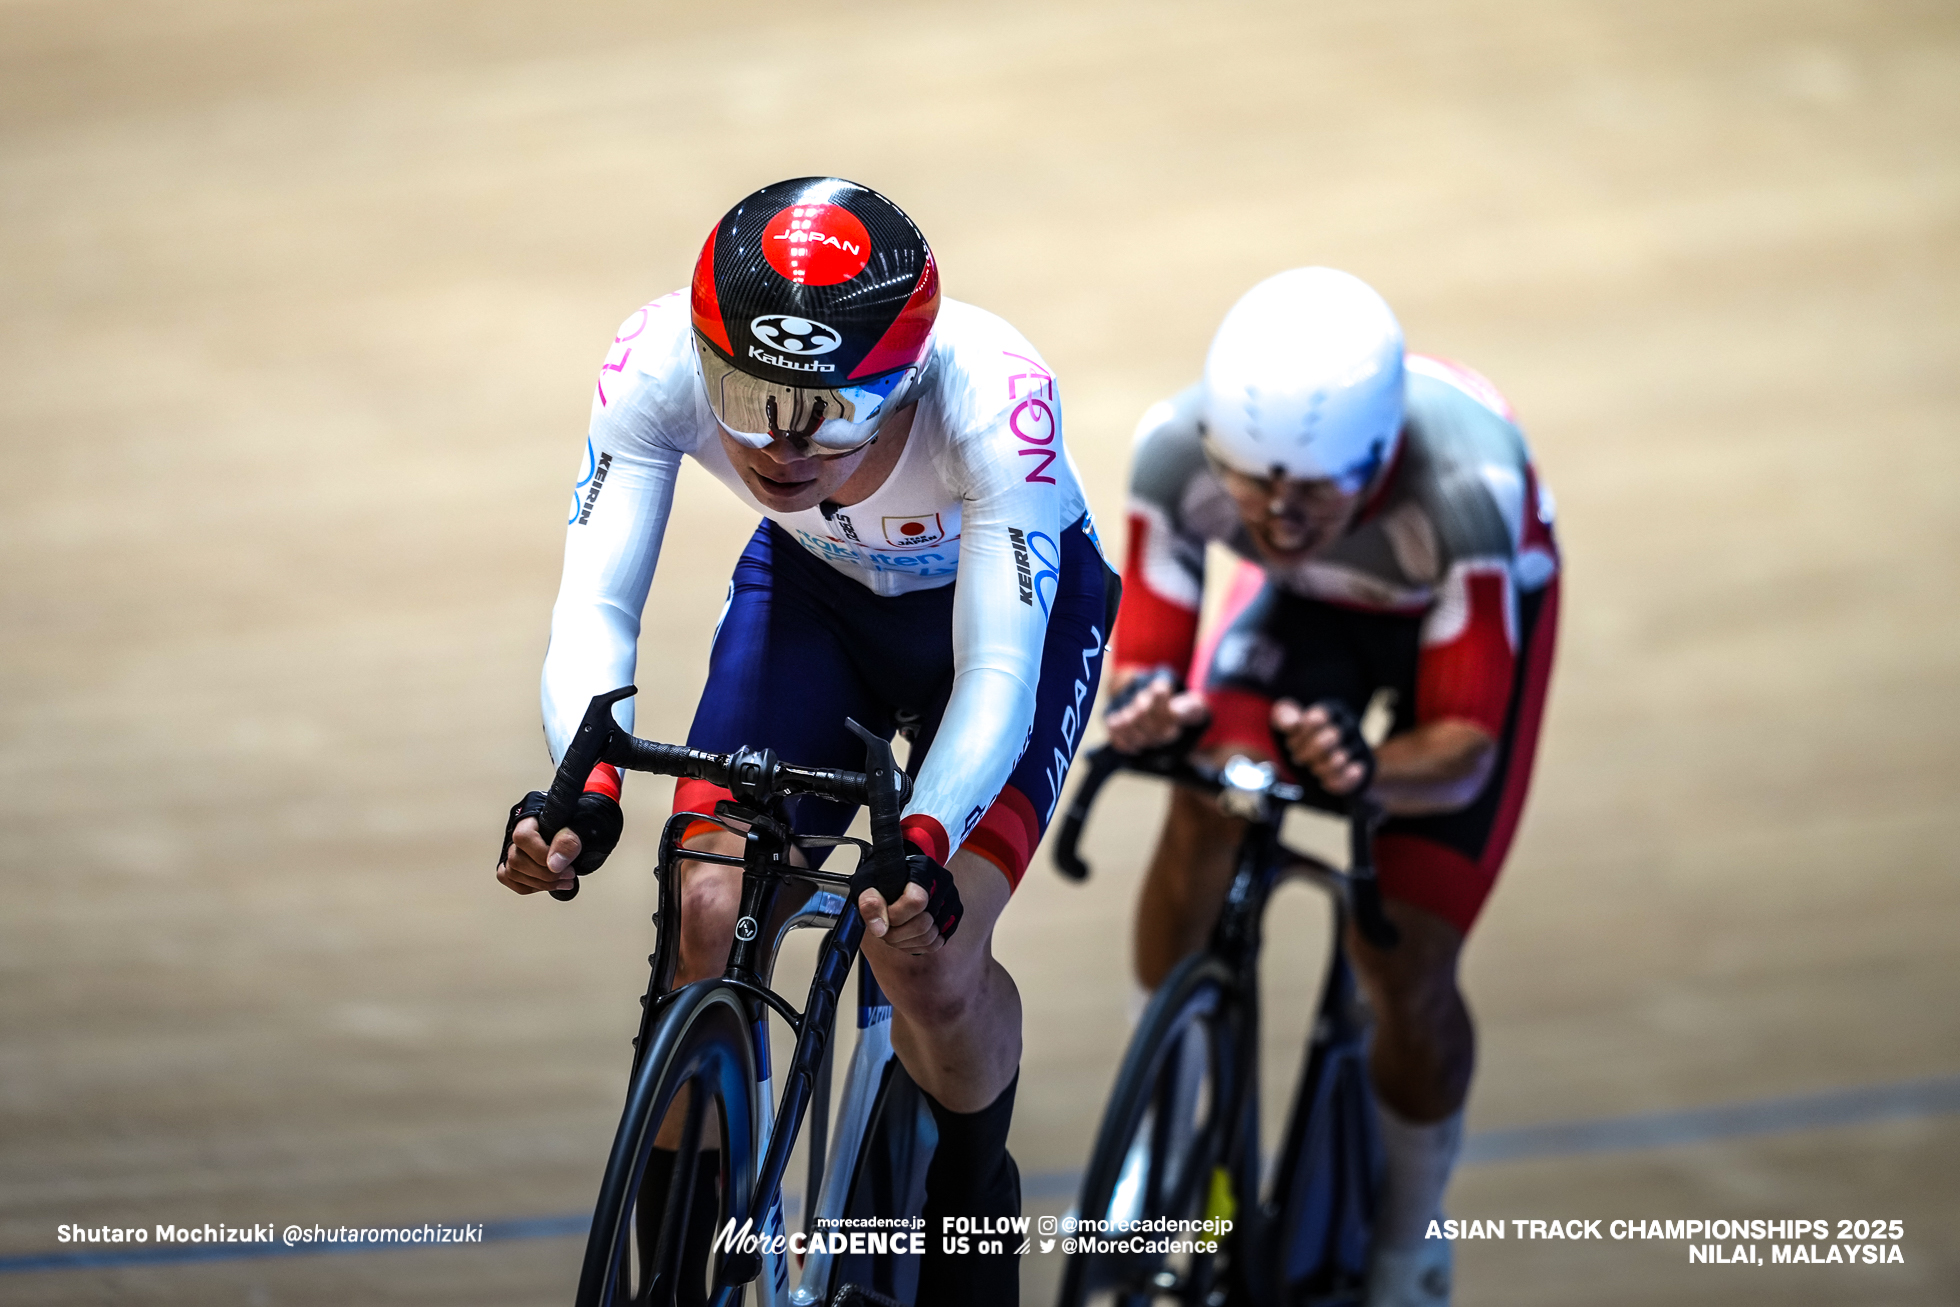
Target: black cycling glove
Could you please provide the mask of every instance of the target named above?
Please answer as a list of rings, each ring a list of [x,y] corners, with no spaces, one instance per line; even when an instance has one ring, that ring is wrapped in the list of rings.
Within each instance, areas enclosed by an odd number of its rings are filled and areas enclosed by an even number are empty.
[[[950,939],[956,930],[963,912],[963,906],[953,875],[929,855],[917,850],[915,846],[908,846],[906,864],[908,884],[920,884],[927,894],[926,910],[937,928],[942,942]]]
[[[581,851],[573,866],[575,873],[582,875],[597,870],[617,845],[623,829],[623,813],[618,803],[607,795],[588,791],[579,796],[569,827],[580,840]],[[544,792],[533,790],[511,808],[498,858],[498,866],[502,865],[512,842],[516,826],[524,819],[540,817],[547,797]]]
[[[1336,698],[1325,698],[1310,706],[1320,709],[1340,735],[1339,747],[1351,761],[1360,764],[1363,773],[1359,784],[1346,794],[1336,795],[1324,789],[1311,770],[1302,766],[1294,759],[1283,734],[1275,728],[1272,737],[1282,756],[1288,759],[1307,793],[1309,805],[1345,815],[1356,799],[1366,794],[1375,777],[1376,761],[1372,748],[1361,732],[1359,720],[1345,702]]]
[[[895,887],[877,884],[868,861],[852,879],[849,893],[853,903],[867,888],[878,888],[888,906],[899,898],[910,884],[920,884],[927,896],[926,910],[936,926],[942,942],[951,938],[963,913],[963,906],[954,878],[948,870],[908,841],[905,845],[905,883]]]

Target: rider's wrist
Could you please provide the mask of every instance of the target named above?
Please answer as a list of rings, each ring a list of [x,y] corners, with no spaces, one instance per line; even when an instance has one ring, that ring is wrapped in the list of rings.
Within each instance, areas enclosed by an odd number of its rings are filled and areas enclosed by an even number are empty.
[[[616,802],[620,801],[622,790],[622,775],[618,768],[611,764],[602,762],[595,766],[588,776],[582,792],[602,794]]]
[[[1158,664],[1153,666],[1134,665],[1127,669],[1119,669],[1117,688],[1108,701],[1104,710],[1106,715],[1116,713],[1125,707],[1151,685],[1162,684],[1174,694],[1182,688],[1182,682],[1175,669],[1167,664]],[[1124,670],[1133,674],[1122,676]]]
[[[918,850],[942,866],[946,865],[951,851],[950,841],[943,827],[937,819],[925,814],[914,814],[901,819],[901,830],[904,838]]]

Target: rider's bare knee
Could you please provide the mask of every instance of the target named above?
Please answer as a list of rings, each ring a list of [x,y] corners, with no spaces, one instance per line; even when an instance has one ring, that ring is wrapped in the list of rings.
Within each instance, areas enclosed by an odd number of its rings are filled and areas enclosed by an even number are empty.
[[[684,863],[682,869],[680,896],[680,923],[681,981],[687,981],[718,974],[725,966],[732,943],[734,922],[740,905],[741,872],[735,868],[698,863]]]
[[[929,954],[914,956],[880,956],[878,971],[879,979],[896,1011],[927,1029],[950,1029],[963,1021],[971,1010],[976,997],[976,987],[967,976],[953,974],[961,968],[949,964],[956,962],[944,948]]]
[[[1375,949],[1352,930],[1349,937],[1350,953],[1360,978],[1379,1019],[1417,1031],[1449,1021],[1461,1000],[1457,985],[1457,964],[1463,937],[1455,927],[1432,914],[1391,898],[1384,903],[1387,914],[1397,927],[1401,939],[1393,949]]]
[[[942,985],[925,985],[905,996],[905,1015],[912,1021],[932,1029],[946,1029],[953,1028],[964,1022],[972,1008],[974,995],[967,988]]]
[[[1168,818],[1174,829],[1206,834],[1234,829],[1238,819],[1227,816],[1212,797],[1188,788],[1176,787],[1172,789]]]
[[[1211,797],[1182,787],[1174,788],[1166,817],[1166,826],[1160,841],[1160,851],[1171,850],[1178,854],[1166,863],[1188,871],[1191,852],[1199,849],[1236,847],[1243,834],[1243,820],[1225,814]],[[1175,887],[1182,891],[1192,877],[1186,875],[1175,878]]]

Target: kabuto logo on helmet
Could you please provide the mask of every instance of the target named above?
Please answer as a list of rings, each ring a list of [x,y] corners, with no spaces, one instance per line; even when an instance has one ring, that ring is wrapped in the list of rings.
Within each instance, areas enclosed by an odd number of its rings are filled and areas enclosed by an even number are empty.
[[[792,355],[810,356],[828,353],[838,348],[843,340],[841,333],[826,324],[788,315],[773,314],[758,316],[751,321],[751,330],[762,344]]]

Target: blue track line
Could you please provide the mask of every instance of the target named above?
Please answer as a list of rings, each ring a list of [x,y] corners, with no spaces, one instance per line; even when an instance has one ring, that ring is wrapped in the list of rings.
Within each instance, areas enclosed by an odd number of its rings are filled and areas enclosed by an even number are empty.
[[[1467,1139],[1463,1159],[1466,1164],[1487,1164],[1683,1146],[1779,1134],[1960,1113],[1960,1076],[1944,1076],[1897,1083],[1601,1120],[1509,1128],[1480,1133]],[[309,1244],[290,1247],[276,1243],[147,1247],[106,1251],[53,1252],[0,1257],[0,1274],[230,1261],[278,1257],[390,1252],[441,1245]],[[591,1217],[586,1213],[484,1222],[480,1243],[577,1236],[587,1232]],[[1024,1180],[1024,1197],[1040,1200],[1073,1196],[1080,1173],[1032,1173]]]
[[[1692,1109],[1661,1112],[1595,1121],[1519,1127],[1483,1132],[1466,1140],[1464,1162],[1489,1163],[1672,1147],[1767,1135],[1942,1115],[1960,1111],[1960,1075]]]

